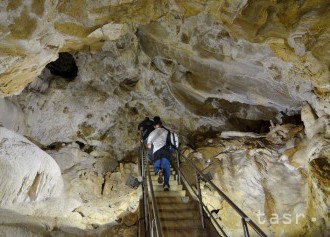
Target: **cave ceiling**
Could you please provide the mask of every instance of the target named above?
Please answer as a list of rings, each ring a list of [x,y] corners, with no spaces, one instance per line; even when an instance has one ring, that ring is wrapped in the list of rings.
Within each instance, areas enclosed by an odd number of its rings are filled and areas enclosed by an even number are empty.
[[[137,38],[132,47],[143,51],[151,60],[155,68],[168,78],[167,85],[173,97],[195,115],[217,116],[223,113],[231,114],[237,117],[254,120],[261,119],[270,119],[280,112],[288,114],[294,114],[299,112],[303,103],[308,102],[320,113],[329,114],[328,106],[330,54],[330,2],[326,0],[266,0],[233,0],[229,1],[183,0],[121,0],[117,1],[107,0],[94,1],[90,0],[74,1],[65,0],[57,1],[45,0],[41,1],[5,0],[0,2],[0,59],[0,97],[18,94],[41,73],[48,63],[57,60],[59,52],[83,52],[96,53],[106,51],[108,43],[135,34]]]

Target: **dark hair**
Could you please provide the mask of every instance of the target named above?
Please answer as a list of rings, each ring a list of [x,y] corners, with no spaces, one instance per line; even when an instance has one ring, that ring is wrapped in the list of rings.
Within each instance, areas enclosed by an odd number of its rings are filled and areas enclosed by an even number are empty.
[[[149,117],[145,117],[145,120],[149,120]]]
[[[161,120],[159,116],[155,116],[153,119],[154,121],[154,125],[162,125],[162,124]]]

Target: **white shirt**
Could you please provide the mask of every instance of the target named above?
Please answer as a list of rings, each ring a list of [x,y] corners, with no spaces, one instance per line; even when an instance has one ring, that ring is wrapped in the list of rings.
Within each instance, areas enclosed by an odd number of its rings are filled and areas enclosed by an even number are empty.
[[[162,128],[156,128],[150,133],[147,140],[147,144],[149,145],[153,144],[153,153],[154,153],[164,146],[166,145],[167,134],[168,132],[166,129]]]

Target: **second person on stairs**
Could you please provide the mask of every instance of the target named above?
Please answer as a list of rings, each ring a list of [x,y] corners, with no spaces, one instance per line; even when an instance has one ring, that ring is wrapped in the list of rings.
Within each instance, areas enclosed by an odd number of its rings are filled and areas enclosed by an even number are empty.
[[[149,135],[147,139],[147,146],[150,150],[153,146],[153,153],[154,171],[157,176],[158,174],[158,183],[162,183],[163,181],[163,174],[164,176],[164,191],[169,191],[170,185],[169,187],[170,169],[170,159],[171,155],[167,148],[166,147],[166,143],[167,135],[168,131],[164,128],[162,127],[162,123],[160,118],[158,116],[154,117],[154,128],[155,128]]]

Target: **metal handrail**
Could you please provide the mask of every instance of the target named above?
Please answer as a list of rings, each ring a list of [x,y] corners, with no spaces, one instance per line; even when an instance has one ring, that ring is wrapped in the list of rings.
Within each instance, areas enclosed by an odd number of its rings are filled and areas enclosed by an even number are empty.
[[[233,209],[241,216],[243,228],[245,235],[245,236],[249,236],[248,229],[246,224],[250,225],[255,231],[258,235],[263,237],[267,237],[267,235],[250,219],[234,202],[227,196],[211,181],[197,168],[193,162],[186,157],[179,151],[177,151],[179,155],[179,158],[182,157],[192,166],[197,174],[205,180],[205,182],[209,183],[211,186]],[[178,167],[181,173],[182,173],[179,167]]]
[[[147,187],[147,183],[145,181],[145,174],[144,159],[144,155],[143,138],[143,134],[141,129],[140,131],[140,149],[139,147],[140,155],[140,159],[138,159],[139,167],[139,173],[142,178],[143,176],[142,189],[143,194],[144,210],[145,229],[147,232],[149,228],[149,221],[148,210],[147,195],[148,191]]]
[[[177,150],[176,157],[177,162],[174,166],[178,172],[178,180],[181,184],[181,177],[185,180],[198,199],[199,203],[201,219],[203,228],[204,228],[203,212],[202,211],[203,207],[207,211],[210,216],[214,221],[224,236],[227,236],[217,221],[210,212],[207,207],[202,201],[201,191],[200,190],[199,181],[200,177],[202,177],[230,206],[241,216],[242,226],[244,233],[244,237],[250,237],[247,224],[251,226],[258,235],[264,237],[268,237],[246,214],[227,196],[211,181],[198,169],[194,163]],[[156,233],[158,237],[163,237],[159,215],[157,203],[155,197],[151,178],[149,165],[148,161],[145,161],[144,158],[145,147],[141,138],[140,148],[141,156],[141,171],[143,172],[144,188],[144,194],[145,216],[147,213],[151,214],[149,210],[149,203],[148,198],[150,193],[152,208],[153,220],[146,220],[146,229],[149,229],[153,237],[153,226],[157,227],[156,228]],[[184,158],[194,169],[196,174],[196,182],[197,194],[191,186],[183,173],[180,168],[180,157]],[[148,192],[148,185],[150,188],[150,192]],[[142,139],[142,133],[141,136]]]
[[[143,190],[144,200],[145,216],[146,230],[149,230],[149,234],[150,232],[152,237],[153,236],[154,226],[156,227],[156,236],[159,237],[163,237],[163,234],[161,226],[157,203],[155,197],[152,182],[150,171],[149,163],[144,158],[145,148],[143,143],[142,134],[141,132],[140,141],[140,157],[141,161],[140,163],[141,167],[138,169],[142,171],[143,181]],[[149,207],[149,196],[150,194],[152,208],[153,220],[150,220],[149,216],[150,212]],[[148,187],[150,187],[150,190],[148,190]]]
[[[179,161],[177,161],[177,164],[174,164],[174,168],[185,182],[184,185],[187,184],[190,188],[194,195],[198,198],[199,198],[199,196],[198,194],[192,187],[189,183],[186,177],[183,172],[182,172],[180,168]],[[224,237],[228,237],[227,235],[214,217],[208,209],[206,205],[200,200],[199,201],[202,205],[204,209],[205,209],[207,213],[214,222],[223,235]],[[182,184],[182,182],[178,182],[181,184]]]
[[[155,223],[157,236],[160,237],[164,236],[163,235],[161,227],[160,219],[158,210],[158,206],[156,201],[153,188],[152,181],[149,168],[149,164],[150,163],[146,162],[147,166],[146,172],[148,177],[148,181],[150,185],[150,191],[152,206]]]

